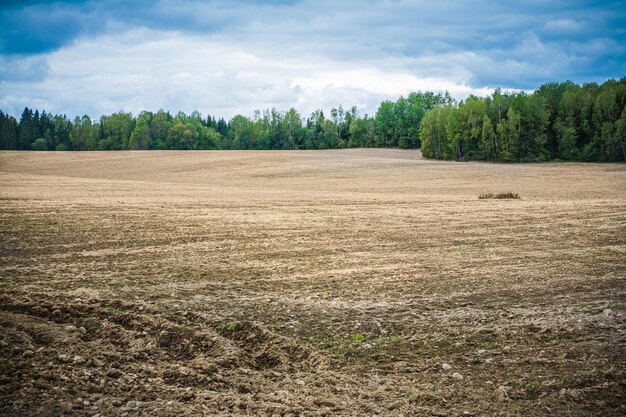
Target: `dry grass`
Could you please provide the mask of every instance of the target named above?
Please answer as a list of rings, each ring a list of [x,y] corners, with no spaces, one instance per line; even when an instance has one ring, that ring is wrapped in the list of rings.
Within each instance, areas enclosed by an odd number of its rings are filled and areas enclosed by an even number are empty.
[[[625,415],[624,280],[626,272],[626,166],[606,164],[463,164],[421,160],[419,152],[392,150],[349,150],[298,152],[224,152],[0,153],[0,414],[7,415],[266,415],[462,415]],[[514,190],[525,197],[514,203],[496,199],[487,204],[475,198],[485,190]]]
[[[500,193],[496,194],[490,193],[481,194],[479,195],[479,199],[520,199],[520,195],[516,193],[508,192],[504,192],[506,193]]]

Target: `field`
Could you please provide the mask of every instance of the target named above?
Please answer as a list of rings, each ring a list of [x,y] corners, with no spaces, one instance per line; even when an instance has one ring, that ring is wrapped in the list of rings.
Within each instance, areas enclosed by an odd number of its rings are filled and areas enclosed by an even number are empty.
[[[0,415],[170,416],[201,415],[521,415],[626,415],[626,165],[609,164],[498,164],[427,161],[417,151],[379,150],[318,151],[132,152],[66,153],[0,152]],[[517,192],[521,199],[478,199],[480,194]]]

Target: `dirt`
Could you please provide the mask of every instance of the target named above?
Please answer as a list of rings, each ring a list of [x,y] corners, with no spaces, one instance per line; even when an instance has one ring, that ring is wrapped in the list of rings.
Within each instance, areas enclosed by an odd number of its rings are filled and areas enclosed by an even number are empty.
[[[349,415],[521,415],[625,415],[626,165],[609,164],[501,164],[424,161],[418,151],[362,150],[262,152],[121,152],[69,153],[0,152],[0,415],[24,416]],[[481,193],[519,193],[520,200],[479,200]]]

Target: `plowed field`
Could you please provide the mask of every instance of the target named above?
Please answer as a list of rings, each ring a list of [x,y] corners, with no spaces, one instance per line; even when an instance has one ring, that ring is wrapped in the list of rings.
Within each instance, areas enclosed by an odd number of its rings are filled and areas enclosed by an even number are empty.
[[[426,161],[414,150],[339,150],[335,151],[0,153],[0,415],[33,416],[359,415],[581,415],[622,416],[626,414],[626,165],[608,164],[497,164]],[[478,199],[482,193],[518,192],[520,199]]]

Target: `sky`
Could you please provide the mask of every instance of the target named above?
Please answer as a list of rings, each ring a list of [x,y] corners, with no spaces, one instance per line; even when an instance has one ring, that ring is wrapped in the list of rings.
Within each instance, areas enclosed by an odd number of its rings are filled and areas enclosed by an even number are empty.
[[[471,95],[487,96],[496,88],[531,91],[546,82],[571,80],[577,83],[598,82],[626,76],[626,1],[499,1],[287,0],[258,1],[244,0],[199,1],[195,0],[0,1],[0,110],[18,117],[25,106],[72,117],[85,114],[94,118],[122,110],[138,114],[141,110],[198,111],[205,115],[229,118],[237,114],[252,115],[255,110],[296,108],[304,116],[317,109],[356,105],[360,114],[374,114],[381,101],[418,91],[446,91],[459,100]]]

